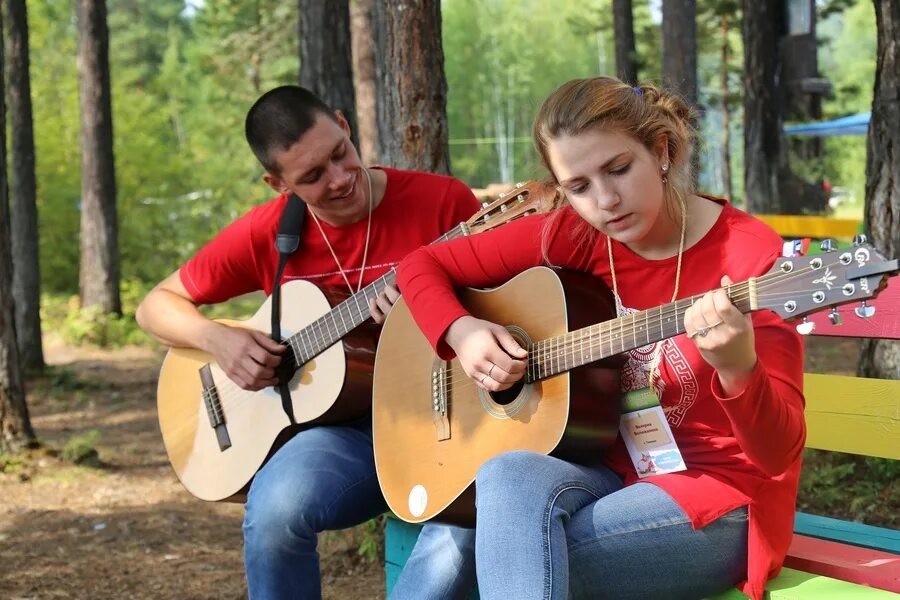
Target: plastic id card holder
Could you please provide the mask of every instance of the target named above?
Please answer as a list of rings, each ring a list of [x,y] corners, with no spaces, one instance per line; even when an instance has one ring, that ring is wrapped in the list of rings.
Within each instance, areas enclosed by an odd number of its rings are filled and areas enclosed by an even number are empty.
[[[658,399],[650,388],[644,388],[626,393],[619,429],[637,474],[641,478],[659,474],[681,471],[686,469],[683,458],[677,445]]]

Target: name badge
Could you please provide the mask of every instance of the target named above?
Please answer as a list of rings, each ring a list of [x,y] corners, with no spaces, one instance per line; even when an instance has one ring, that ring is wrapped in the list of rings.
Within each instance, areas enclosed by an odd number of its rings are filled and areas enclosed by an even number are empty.
[[[659,474],[681,471],[687,469],[658,399],[650,388],[644,388],[626,393],[619,429],[638,477],[643,478]]]

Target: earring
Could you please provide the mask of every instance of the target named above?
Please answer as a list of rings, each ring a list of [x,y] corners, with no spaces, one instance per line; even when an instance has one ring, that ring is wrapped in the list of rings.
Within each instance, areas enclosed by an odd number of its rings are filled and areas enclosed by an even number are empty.
[[[663,184],[666,184],[668,181],[667,172],[669,168],[669,164],[668,163],[664,163],[661,165],[662,175],[661,179]]]

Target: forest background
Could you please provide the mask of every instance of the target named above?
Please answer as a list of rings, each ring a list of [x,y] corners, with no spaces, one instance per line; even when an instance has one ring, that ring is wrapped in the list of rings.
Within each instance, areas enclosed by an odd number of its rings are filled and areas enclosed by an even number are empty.
[[[87,597],[176,597],[242,597],[244,589],[240,561],[240,506],[200,503],[180,488],[166,461],[155,420],[154,389],[162,349],[136,327],[132,314],[143,295],[232,219],[273,196],[243,138],[243,120],[249,106],[264,90],[298,81],[298,4],[271,0],[108,0],[109,53],[120,280],[121,311],[82,306],[79,297],[82,221],[82,132],[77,61],[79,26],[71,0],[4,0],[4,7],[27,3],[35,150],[41,318],[48,368],[27,373],[25,381],[38,439],[30,454],[0,454],[0,562],[16,566],[0,578],[0,592],[43,598],[37,591],[90,590]],[[440,9],[451,172],[474,188],[542,177],[530,139],[531,122],[540,102],[562,82],[577,77],[617,73],[611,0],[441,0]],[[696,0],[696,29],[701,189],[744,206],[743,93],[758,92],[745,81],[740,7],[756,5],[726,0]],[[876,16],[869,0],[818,0],[816,26],[818,72],[831,90],[822,97],[822,119],[872,110],[876,69]],[[897,528],[899,511],[898,462],[808,451],[798,506],[803,510]],[[823,138],[821,157],[811,161],[791,156],[790,169],[808,183],[830,182],[832,203],[821,207],[837,216],[861,219],[866,191],[866,136]],[[337,586],[332,597],[352,597],[351,584],[366,592],[384,588],[378,564],[381,525],[373,521],[325,544],[326,580]],[[662,0],[632,3],[639,79],[659,82],[662,74]],[[854,373],[858,340],[827,343],[813,337],[807,345],[807,371]],[[230,317],[249,316],[260,301],[256,298],[215,310]],[[183,590],[186,569],[199,571],[197,590]],[[102,555],[106,570],[93,572]],[[6,134],[13,149],[13,123]],[[361,568],[356,552],[369,559]]]
[[[243,117],[259,94],[275,85],[296,83],[299,64],[296,39],[297,2],[221,0],[186,6],[183,0],[109,0],[108,5],[113,119],[123,303],[126,314],[148,285],[167,275],[224,225],[272,195],[243,138]],[[608,0],[443,0],[442,19],[452,173],[473,187],[524,180],[542,175],[529,139],[531,122],[541,99],[570,78],[615,72],[614,43]],[[41,289],[52,296],[78,293],[80,164],[78,80],[74,62],[78,33],[68,0],[32,0],[28,2],[40,237]],[[872,3],[860,1],[818,23],[820,71],[832,82],[834,91],[823,103],[824,118],[870,110],[875,68],[875,18]],[[722,128],[719,75],[720,23],[698,2],[698,83],[703,135],[701,190],[720,195],[726,190],[721,156]],[[852,200],[842,213],[861,218],[865,173],[865,136],[826,138],[823,162],[805,166],[809,180],[825,178]],[[641,79],[660,80],[660,15],[658,3],[634,3],[635,32]],[[731,141],[733,202],[742,203],[741,36],[739,22],[726,34],[733,51]]]

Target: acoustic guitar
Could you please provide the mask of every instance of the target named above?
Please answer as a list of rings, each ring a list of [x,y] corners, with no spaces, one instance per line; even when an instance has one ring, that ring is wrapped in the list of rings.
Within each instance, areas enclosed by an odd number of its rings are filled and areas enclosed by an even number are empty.
[[[157,399],[158,418],[168,458],[179,480],[192,495],[207,501],[242,501],[255,473],[282,444],[303,427],[348,421],[366,416],[371,407],[371,385],[376,344],[380,328],[370,320],[369,302],[396,280],[394,269],[354,294],[323,289],[303,280],[290,281],[281,287],[281,331],[287,348],[282,361],[284,380],[289,380],[291,407],[284,407],[278,390],[270,387],[256,392],[244,390],[230,380],[209,353],[194,349],[170,348],[160,370]],[[480,232],[543,209],[556,191],[536,181],[520,186],[492,202],[484,204],[481,210],[436,241],[441,241]],[[248,321],[220,321],[230,326],[249,328],[269,333],[271,329],[271,296]]]
[[[466,525],[474,524],[473,480],[482,464],[499,453],[520,450],[551,454],[582,464],[596,464],[617,435],[620,399],[617,355],[683,333],[683,314],[702,294],[615,319],[613,297],[599,279],[537,267],[524,272],[498,288],[485,291],[466,289],[459,292],[461,302],[474,316],[504,325],[528,352],[526,374],[516,387],[492,394],[475,385],[456,360],[444,361],[435,355],[401,298],[387,317],[376,355],[373,397],[373,438],[378,479],[389,507],[400,519],[415,523],[434,518]],[[767,308],[785,319],[805,318],[796,328],[808,334],[812,323],[803,316],[826,307],[862,300],[855,313],[865,319],[875,310],[864,301],[875,295],[891,273],[898,271],[898,260],[887,261],[869,244],[860,243],[854,247],[817,256],[779,259],[768,273],[725,288],[733,303],[744,313]],[[606,316],[606,321],[584,326]]]

